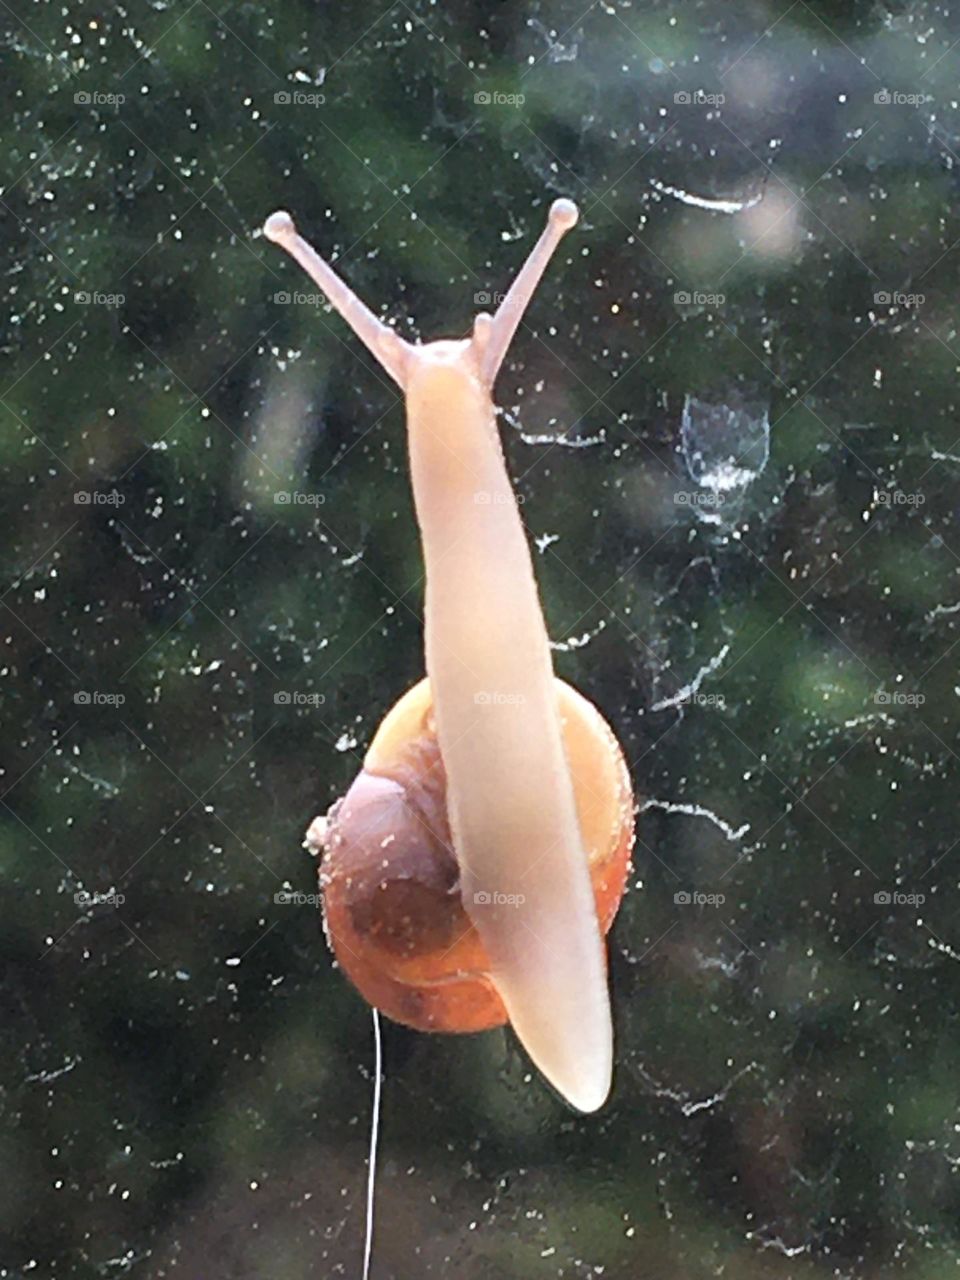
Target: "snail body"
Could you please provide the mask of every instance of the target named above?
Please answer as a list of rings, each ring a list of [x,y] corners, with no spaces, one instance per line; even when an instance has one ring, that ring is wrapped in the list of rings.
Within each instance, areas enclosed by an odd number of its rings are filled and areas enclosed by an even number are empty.
[[[555,249],[579,216],[571,201],[556,200],[544,230],[495,314],[478,315],[469,339],[412,345],[379,320],[299,234],[287,213],[273,214],[263,230],[300,263],[405,394],[411,475],[426,569],[424,621],[426,680],[404,695],[382,721],[356,783],[326,818],[311,827],[310,843],[320,851],[327,934],[341,963],[363,995],[391,1017],[432,1030],[477,1030],[509,1020],[533,1060],[558,1091],[582,1112],[598,1109],[609,1092],[612,1069],[612,1030],[603,937],[623,890],[634,828],[629,780],[617,742],[595,708],[555,677],[530,551],[501,448],[492,397],[493,384],[515,330]]]

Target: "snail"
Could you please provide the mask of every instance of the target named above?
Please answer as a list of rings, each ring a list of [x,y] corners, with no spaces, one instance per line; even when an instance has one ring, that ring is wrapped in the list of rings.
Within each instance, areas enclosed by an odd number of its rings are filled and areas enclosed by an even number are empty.
[[[559,198],[550,209],[547,225],[494,315],[477,315],[470,338],[412,344],[381,322],[299,234],[288,212],[271,214],[263,231],[303,267],[405,395],[411,476],[426,569],[424,617],[426,678],[405,693],[383,718],[350,790],[308,832],[307,845],[319,855],[326,935],[339,963],[366,1001],[396,1021],[428,1031],[473,1032],[509,1023],[543,1076],[575,1109],[591,1113],[606,1101],[612,1080],[613,1040],[604,938],[624,892],[634,835],[634,810],[629,773],[614,734],[591,702],[555,676],[532,560],[500,442],[492,393],[495,378],[548,261],[579,215],[573,202]]]

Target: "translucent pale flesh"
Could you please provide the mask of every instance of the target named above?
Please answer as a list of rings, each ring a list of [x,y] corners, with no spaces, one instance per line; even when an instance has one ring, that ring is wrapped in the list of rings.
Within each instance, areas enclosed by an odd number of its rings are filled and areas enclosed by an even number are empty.
[[[453,842],[460,865],[463,901],[491,960],[492,976],[517,1034],[542,1074],[578,1109],[591,1112],[603,1103],[609,1090],[612,1066],[612,1034],[604,954],[576,812],[572,780],[563,747],[550,651],[527,541],[501,452],[492,406],[478,376],[471,372],[467,350],[455,364],[413,365],[407,391],[411,468],[426,562],[426,667],[433,691],[438,738],[447,776],[447,801]]]
[[[490,389],[508,345],[553,250],[578,215],[571,201],[556,201],[545,230],[494,317],[479,317],[472,340],[411,346],[389,331],[297,234],[287,214],[273,214],[264,231],[300,262],[359,336],[405,390],[413,487],[426,564],[425,647],[444,768],[452,839],[461,870],[463,901],[491,959],[492,976],[518,1036],[538,1068],[569,1102],[582,1111],[595,1111],[608,1096],[612,1067],[612,1032],[604,952],[564,749],[548,641],[526,536],[503,460]]]

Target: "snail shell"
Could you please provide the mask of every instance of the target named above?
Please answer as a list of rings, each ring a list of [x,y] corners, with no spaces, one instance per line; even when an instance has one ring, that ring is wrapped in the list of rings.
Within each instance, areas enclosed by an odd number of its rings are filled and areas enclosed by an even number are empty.
[[[323,895],[325,932],[336,959],[366,1000],[395,1021],[426,1031],[475,1032],[505,1024],[508,1016],[492,979],[487,954],[461,900],[459,868],[451,840],[446,804],[446,779],[435,731],[429,679],[423,679],[406,693],[385,716],[367,752],[363,768],[345,796],[311,826],[306,843],[321,855],[319,875]],[[578,820],[602,932],[609,931],[624,891],[634,837],[632,792],[626,763],[613,733],[596,708],[570,686],[556,678],[564,745],[574,784]],[[491,904],[494,909],[511,910],[510,902]]]

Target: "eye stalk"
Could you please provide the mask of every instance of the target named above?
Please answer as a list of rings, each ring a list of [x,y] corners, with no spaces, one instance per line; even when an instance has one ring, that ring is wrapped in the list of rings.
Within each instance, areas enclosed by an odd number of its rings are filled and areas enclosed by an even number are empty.
[[[484,348],[480,371],[488,386],[492,386],[511,342],[544,272],[564,235],[576,225],[579,217],[577,206],[569,199],[557,199],[551,205],[547,223],[540,237],[490,321],[488,336],[484,340]]]
[[[285,211],[276,211],[265,221],[263,234],[286,251],[306,272],[323,292],[331,304],[400,387],[404,388],[407,353],[413,348],[394,331],[379,320],[308,242],[301,237],[290,214]]]

